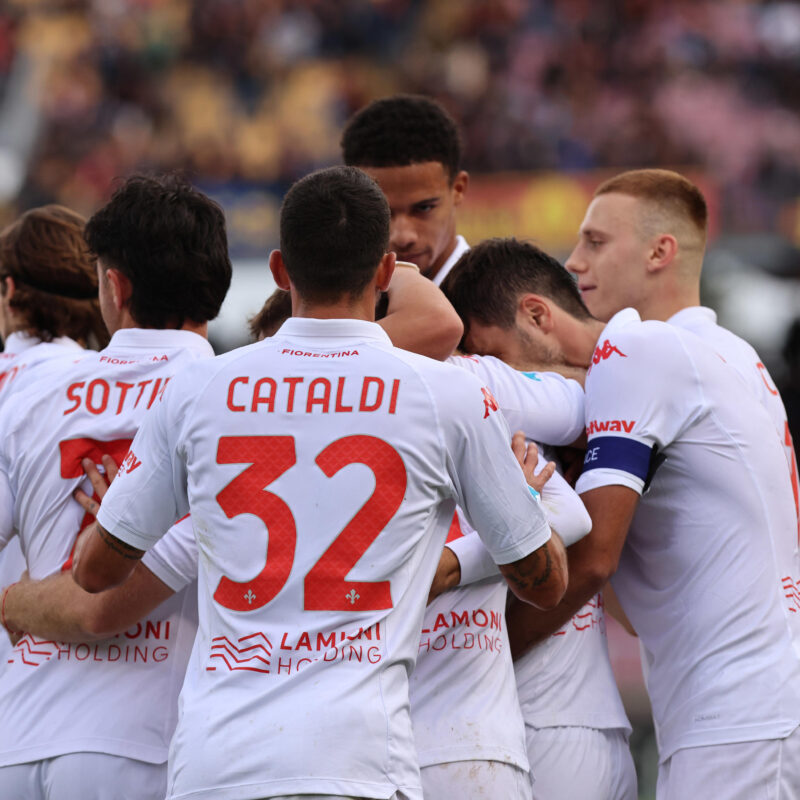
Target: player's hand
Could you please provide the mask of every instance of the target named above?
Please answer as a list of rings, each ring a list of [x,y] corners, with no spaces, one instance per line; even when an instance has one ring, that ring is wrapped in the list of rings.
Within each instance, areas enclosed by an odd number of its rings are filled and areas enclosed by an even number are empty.
[[[549,462],[537,475],[533,473],[538,463],[538,447],[532,442],[526,446],[525,435],[518,430],[513,436],[511,446],[525,476],[527,483],[537,492],[541,493],[545,485],[555,471],[555,462]]]
[[[460,563],[454,552],[449,548],[444,546],[430,590],[427,602],[429,604],[437,597],[444,592],[458,585],[461,578]]]
[[[13,648],[22,639],[25,634],[25,631],[11,631],[4,627]],[[15,583],[23,584],[30,581],[29,572],[26,569]]]
[[[94,462],[88,458],[82,459],[82,466],[93,487],[97,499],[90,497],[81,489],[76,489],[73,496],[80,505],[89,513],[96,518],[101,502],[111,483],[117,474],[118,468],[112,457],[106,454],[101,459],[106,475],[101,474]],[[81,533],[82,534],[91,526],[87,526]]]

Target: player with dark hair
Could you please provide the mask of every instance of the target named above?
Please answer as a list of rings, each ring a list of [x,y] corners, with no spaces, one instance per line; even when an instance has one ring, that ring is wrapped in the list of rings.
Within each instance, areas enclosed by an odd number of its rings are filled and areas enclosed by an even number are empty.
[[[180,365],[214,355],[206,339],[207,321],[217,314],[231,279],[223,212],[215,203],[178,178],[132,178],[121,185],[109,201],[87,224],[86,237],[97,259],[100,307],[112,340],[104,350],[47,370],[46,379],[27,381],[4,405],[0,435],[0,548],[18,531],[31,577],[36,580],[69,567],[84,513],[71,494],[84,481],[84,461],[100,465],[105,454],[134,471],[139,467],[126,451],[147,409],[156,405]],[[22,636],[4,667],[0,690],[0,795],[5,797],[118,798],[149,800],[165,793],[167,747],[177,714],[176,693],[194,630],[191,595],[177,595],[120,639],[78,646]],[[3,624],[9,590],[3,591]]]
[[[138,558],[181,511],[191,510],[200,560],[201,625],[182,693],[182,716],[172,746],[170,796],[229,798],[293,797],[297,795],[422,798],[408,708],[408,673],[415,660],[425,599],[457,500],[476,524],[514,591],[529,601],[552,607],[564,589],[563,551],[508,450],[508,430],[477,380],[462,370],[393,348],[374,319],[375,291],[389,286],[395,255],[382,252],[388,242],[388,209],[379,188],[356,169],[334,168],[304,177],[286,196],[282,210],[281,249],[270,254],[270,265],[278,287],[291,290],[294,314],[273,338],[184,370],[143,425],[130,451],[143,468],[124,469],[113,483],[73,570],[77,583],[94,592],[124,581]],[[325,267],[327,248],[344,246],[346,230],[355,251],[374,254],[373,274],[359,292],[337,266],[308,295],[299,287]],[[294,225],[309,209],[319,211],[311,228]],[[288,235],[312,239],[298,253]],[[373,226],[376,219],[386,220],[382,231]],[[370,233],[356,236],[362,221]],[[334,202],[337,214],[323,213]]]
[[[522,654],[516,628],[520,614],[512,600],[508,613],[509,636],[515,660],[515,673],[526,733],[527,750],[536,797],[569,800],[635,800],[637,793],[635,769],[628,744],[630,728],[610,665],[605,629],[604,594],[596,593],[552,637]],[[562,364],[562,350],[536,337],[538,297],[543,294],[576,319],[588,322],[592,319],[571,277],[555,259],[531,243],[512,239],[486,239],[463,256],[441,287],[465,322],[465,343],[471,352],[490,353],[523,371],[531,364]]]
[[[592,534],[569,549],[570,583],[564,599],[555,611],[530,614],[523,609],[511,619],[518,649],[548,638],[612,577],[617,596],[641,640],[659,744],[659,800],[708,795],[723,798],[756,797],[764,785],[773,786],[775,798],[794,798],[800,781],[800,627],[793,588],[798,577],[797,519],[791,478],[771,413],[716,348],[674,322],[643,321],[633,308],[622,309],[605,322],[572,314],[542,286],[516,302],[527,310],[525,318],[517,320],[535,349],[588,368],[586,395],[587,456],[577,488],[593,520]],[[618,268],[629,272],[619,289],[626,299],[652,281],[647,273],[668,270],[680,251],[681,228],[664,231],[656,221],[652,235],[628,227],[674,211],[671,206],[639,209],[630,195],[598,195],[584,222],[580,239],[598,259],[598,268],[580,270],[579,281],[587,301],[605,309],[613,305],[612,270],[607,250],[625,258]],[[481,350],[481,326],[470,323],[466,342]],[[657,309],[665,297],[642,293],[643,308]],[[700,234],[685,217],[675,223],[691,233],[690,242],[700,242]],[[748,587],[732,600],[722,585]],[[519,341],[518,332],[506,330],[508,341]],[[639,260],[631,263],[641,234]],[[461,277],[457,269],[451,276],[456,285]]]
[[[396,95],[375,101],[356,113],[346,125],[341,141],[344,163],[362,168],[378,183],[387,198],[391,213],[390,246],[399,259],[417,264],[424,275],[439,284],[467,246],[463,238],[456,235],[456,212],[463,200],[470,177],[461,167],[461,150],[458,131],[453,120],[439,104],[429,98],[418,96]]]

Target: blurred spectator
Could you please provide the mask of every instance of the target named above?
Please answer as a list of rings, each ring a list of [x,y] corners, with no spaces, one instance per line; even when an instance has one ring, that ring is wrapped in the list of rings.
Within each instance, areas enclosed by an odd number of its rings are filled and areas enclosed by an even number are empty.
[[[240,0],[7,0],[0,12],[0,89],[18,51],[36,60],[43,75],[38,101],[43,125],[18,207],[58,201],[89,214],[108,194],[110,178],[140,168],[183,168],[201,182],[251,181],[281,185],[318,166],[337,161],[340,127],[351,112],[372,98],[395,91],[425,92],[440,99],[463,125],[467,166],[474,171],[586,168],[702,164],[723,189],[722,223],[736,228],[774,228],[780,205],[800,193],[800,98],[800,8],[796,3],[749,0],[537,0]]]

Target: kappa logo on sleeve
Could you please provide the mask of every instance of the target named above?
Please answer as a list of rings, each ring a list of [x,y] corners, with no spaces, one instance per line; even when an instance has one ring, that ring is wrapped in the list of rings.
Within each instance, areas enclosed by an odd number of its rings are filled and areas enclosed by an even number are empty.
[[[118,471],[120,476],[126,473],[131,473],[143,463],[135,455],[133,451],[129,450],[123,460]]]
[[[497,402],[490,390],[486,387],[482,387],[481,391],[483,395],[485,410],[484,419],[488,417],[491,411],[498,411],[499,407]]]
[[[622,352],[614,345],[613,346],[607,338],[602,345],[596,347],[592,358],[592,362],[589,367],[589,371],[591,371],[592,367],[616,354],[623,358],[627,358],[627,355]]]

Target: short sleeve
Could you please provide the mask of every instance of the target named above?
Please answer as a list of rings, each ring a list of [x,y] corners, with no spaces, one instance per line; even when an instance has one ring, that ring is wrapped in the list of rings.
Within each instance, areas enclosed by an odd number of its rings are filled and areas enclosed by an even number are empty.
[[[454,356],[448,361],[475,374],[497,399],[500,408],[512,432],[521,429],[529,439],[557,446],[571,444],[582,434],[584,427],[584,396],[583,389],[578,382],[551,372],[521,372],[510,367],[500,360],[490,356]]]
[[[675,329],[664,323],[646,322],[616,332],[616,337],[599,343],[586,381],[586,425],[588,441],[583,471],[576,488],[580,492],[607,485],[624,485],[641,494],[659,459],[664,457],[663,451],[702,413],[704,405],[700,382],[693,362]]]
[[[98,522],[113,535],[132,546],[147,551],[180,518],[188,513],[185,465],[177,453],[176,441],[178,437],[179,421],[173,407],[179,404],[169,402],[185,393],[176,376],[171,383],[162,401],[146,414],[116,477],[104,499],[98,514]]]
[[[545,543],[550,537],[550,530],[541,507],[532,497],[522,472],[510,448],[510,433],[492,393],[473,376],[447,370],[452,379],[441,381],[438,394],[438,413],[444,434],[447,468],[455,488],[456,500],[467,520],[478,533],[497,564],[506,564],[523,558]]]
[[[190,515],[180,520],[144,555],[142,562],[148,569],[174,591],[179,591],[196,579],[198,574],[198,551]]]

